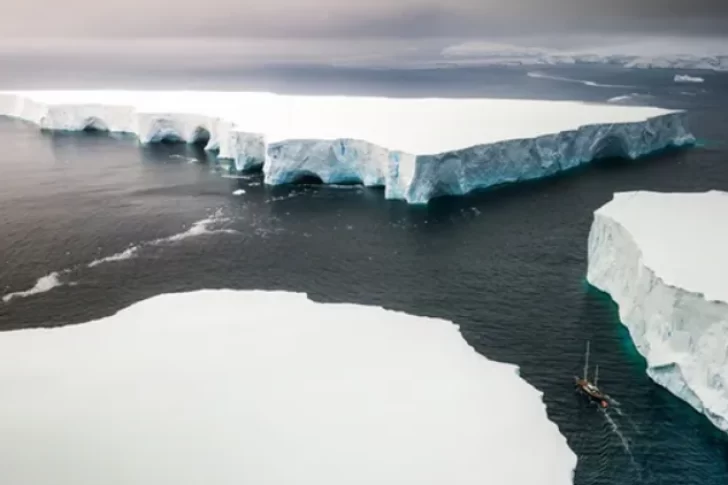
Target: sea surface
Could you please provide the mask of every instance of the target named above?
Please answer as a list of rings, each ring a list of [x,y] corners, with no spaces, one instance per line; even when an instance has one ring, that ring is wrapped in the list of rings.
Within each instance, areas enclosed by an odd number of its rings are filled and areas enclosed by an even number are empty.
[[[304,185],[274,188],[263,186],[260,174],[231,179],[224,167],[193,147],[171,144],[140,147],[132,137],[85,133],[45,134],[26,123],[0,117],[0,297],[0,330],[79,323],[106,316],[134,302],[157,294],[207,288],[280,289],[305,292],[318,301],[370,304],[455,321],[470,344],[488,358],[518,364],[524,378],[543,392],[548,413],[579,457],[575,484],[656,484],[707,485],[728,483],[728,439],[688,406],[651,381],[610,300],[586,285],[586,244],[593,211],[609,200],[615,191],[642,189],[672,191],[728,190],[728,75],[691,72],[707,79],[704,84],[674,84],[672,70],[629,70],[605,66],[557,68],[481,68],[395,71],[375,71],[310,68],[278,68],[260,72],[214,73],[188,80],[176,73],[157,76],[131,75],[115,86],[142,88],[266,89],[279,91],[414,96],[488,96],[644,104],[689,110],[691,127],[700,140],[696,148],[668,152],[637,162],[610,160],[549,179],[457,198],[439,198],[426,207],[410,207],[400,201],[385,201],[382,189]],[[573,376],[582,372],[585,341],[591,340],[592,361],[600,365],[600,383],[619,404],[605,411],[586,404],[573,390]],[[71,76],[54,85],[51,79],[6,82],[1,88],[73,87]],[[105,87],[110,81],[99,78],[76,80],[76,87]]]

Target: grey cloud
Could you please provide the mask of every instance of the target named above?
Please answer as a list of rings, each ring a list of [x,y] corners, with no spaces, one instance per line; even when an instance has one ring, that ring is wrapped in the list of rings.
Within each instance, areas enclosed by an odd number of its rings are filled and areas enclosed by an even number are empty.
[[[5,7],[0,18],[0,37],[112,37],[219,36],[249,38],[334,37],[392,37],[413,38],[447,36],[469,37],[519,33],[608,32],[664,32],[689,34],[728,33],[728,2],[721,0],[499,0],[368,0],[361,2],[348,2],[340,0],[97,0],[24,0]]]

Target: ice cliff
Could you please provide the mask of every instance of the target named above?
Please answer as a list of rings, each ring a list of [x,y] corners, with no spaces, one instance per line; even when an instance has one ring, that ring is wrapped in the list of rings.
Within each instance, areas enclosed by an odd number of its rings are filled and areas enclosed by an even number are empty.
[[[262,167],[267,185],[292,183],[306,176],[316,176],[326,183],[359,183],[369,186],[385,186],[385,197],[422,205],[438,195],[462,195],[477,189],[548,176],[609,155],[633,159],[668,147],[689,144],[695,140],[686,127],[684,113],[655,108],[544,101],[489,99],[405,99],[322,96],[289,96],[260,93],[101,91],[0,92],[0,114],[31,121],[46,130],[77,130],[92,129],[134,133],[142,144],[171,140],[205,144],[205,149],[218,151],[218,157],[233,160],[237,171]]]
[[[638,192],[617,193],[612,200],[595,212],[588,243],[588,281],[594,286],[608,293],[618,305],[620,320],[628,329],[637,349],[647,360],[647,372],[650,377],[702,413],[721,430],[728,432],[728,284],[726,280],[728,261],[724,254],[728,246],[728,229],[724,223],[728,208],[728,192],[711,191],[704,193],[672,193]]]
[[[469,346],[453,323],[362,305],[315,303],[302,294],[281,292],[206,290],[186,293],[160,295],[131,305],[114,315],[88,323],[52,329],[30,329],[0,333],[0,385],[5,392],[0,402],[0,474],[7,485],[97,485],[101,483],[151,485],[249,484],[386,485],[483,485],[571,485],[577,458],[554,423],[548,420],[541,393],[519,377],[516,366],[488,360]]]

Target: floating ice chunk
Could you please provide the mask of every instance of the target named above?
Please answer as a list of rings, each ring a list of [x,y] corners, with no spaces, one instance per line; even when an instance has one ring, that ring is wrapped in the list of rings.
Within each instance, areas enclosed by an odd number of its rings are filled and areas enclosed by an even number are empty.
[[[677,83],[703,83],[704,79],[700,77],[693,77],[689,75],[675,75],[673,80]]]
[[[636,93],[632,93],[630,94],[617,96],[607,99],[607,103],[620,103],[633,101],[638,100],[644,100],[651,99],[654,97],[651,95]]]
[[[631,192],[615,194],[614,199],[596,211],[589,238],[588,279],[591,284],[608,293],[619,306],[620,319],[628,329],[639,352],[646,358],[650,377],[708,417],[719,428],[728,433],[728,285],[726,281],[728,262],[725,252],[728,247],[728,229],[723,222],[728,211],[728,193],[712,191],[704,193],[675,193]]]
[[[23,298],[34,295],[47,292],[55,288],[64,285],[60,278],[63,272],[54,271],[38,279],[33,287],[27,290],[10,293],[3,296],[3,302],[7,303],[16,298]]]
[[[218,209],[211,215],[203,219],[196,221],[185,231],[151,241],[148,244],[156,246],[168,243],[181,241],[186,239],[203,235],[216,234],[220,233],[235,234],[235,230],[230,229],[214,228],[219,224],[229,222],[230,218],[222,216],[222,210]]]
[[[535,71],[527,73],[527,77],[557,81],[582,84],[590,87],[613,88],[632,88],[637,87],[632,85],[610,84],[605,84],[587,80],[577,79],[568,77],[552,75]]]
[[[326,184],[357,183],[369,186],[385,186],[385,197],[422,205],[437,196],[465,194],[477,189],[543,177],[607,156],[636,158],[667,147],[690,144],[695,140],[686,127],[684,113],[655,108],[544,101],[492,99],[404,99],[327,96],[288,96],[258,93],[85,91],[32,92],[0,92],[0,113],[38,123],[46,129],[79,130],[87,127],[134,132],[142,143],[176,140],[194,143],[205,142],[207,150],[219,150],[218,157],[232,159],[238,172],[262,166],[267,185],[287,184],[313,175]]]
[[[159,296],[135,304],[108,318],[63,328],[13,331],[0,333],[0,350],[5,362],[0,369],[0,384],[5,391],[0,407],[3,438],[0,442],[0,472],[5,483],[38,485],[115,483],[196,485],[210,483],[221,485],[258,484],[423,484],[571,485],[577,459],[554,424],[548,420],[540,392],[518,377],[517,367],[491,361],[472,350],[451,322],[358,305],[315,303],[302,294],[279,292],[208,290]]]
[[[165,237],[149,241],[143,241],[131,246],[120,252],[96,259],[87,264],[86,267],[93,268],[106,263],[129,260],[138,256],[141,250],[149,246],[160,246],[204,235],[219,234],[237,234],[236,230],[216,227],[230,221],[230,218],[224,216],[219,208],[211,215],[203,219],[193,222],[190,227],[181,232]],[[72,267],[59,271],[54,271],[38,279],[34,286],[27,290],[8,293],[3,296],[2,300],[7,303],[16,298],[24,298],[47,292],[64,285],[61,276],[68,275],[77,269]]]
[[[141,246],[131,246],[123,251],[104,257],[95,260],[89,263],[86,267],[92,268],[106,263],[113,262],[128,260],[136,257],[139,251]]]

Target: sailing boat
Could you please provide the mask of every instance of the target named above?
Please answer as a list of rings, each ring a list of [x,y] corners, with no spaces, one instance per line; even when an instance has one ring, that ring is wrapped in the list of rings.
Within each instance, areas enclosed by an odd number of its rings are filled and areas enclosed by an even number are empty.
[[[583,377],[575,377],[575,381],[577,390],[583,393],[591,399],[596,402],[604,408],[608,407],[608,402],[605,394],[597,387],[598,379],[598,364],[596,367],[594,379],[593,383],[588,380],[588,362],[589,358],[590,342],[587,340],[586,348],[585,361]]]

